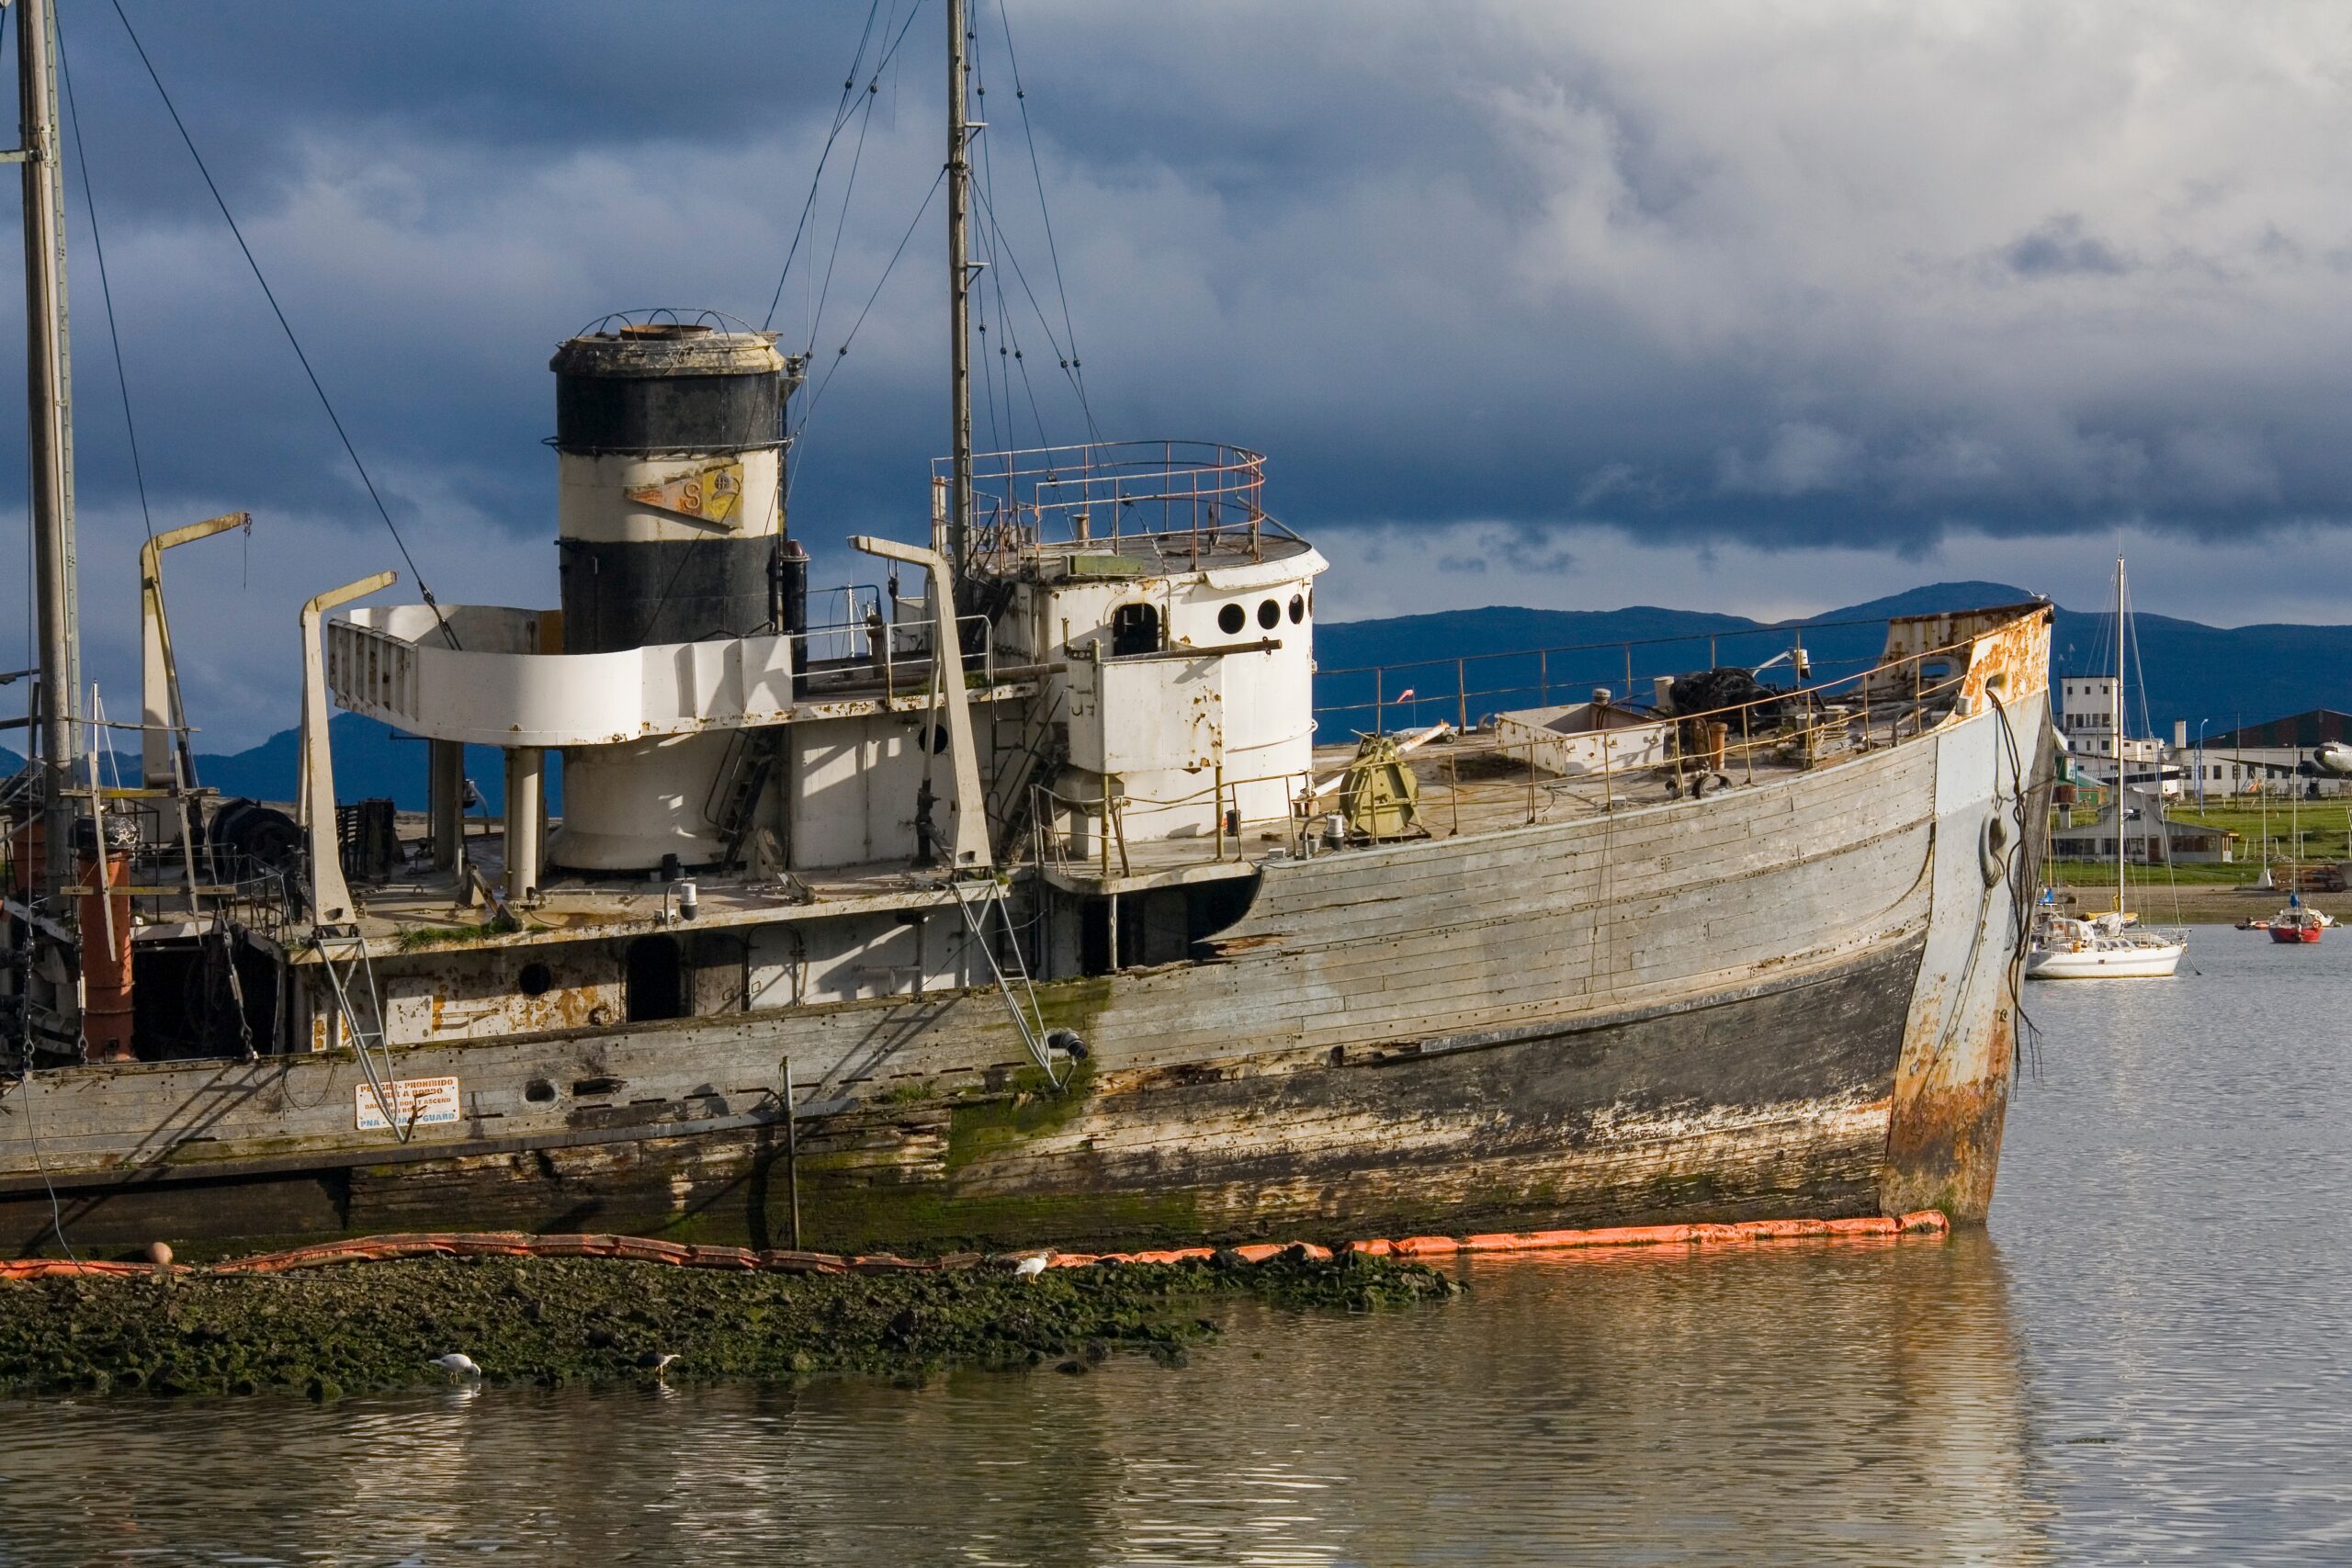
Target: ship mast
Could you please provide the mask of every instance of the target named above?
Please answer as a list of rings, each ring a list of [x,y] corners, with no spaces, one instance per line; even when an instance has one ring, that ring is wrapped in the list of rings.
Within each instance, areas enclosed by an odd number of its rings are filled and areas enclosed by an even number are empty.
[[[945,555],[956,581],[933,585],[933,592],[953,593],[966,570],[973,499],[971,402],[969,382],[969,299],[973,272],[967,258],[968,144],[972,129],[967,122],[966,0],[945,0],[948,32],[948,161],[946,166],[951,321],[951,363],[952,473]]]
[[[77,751],[74,720],[80,666],[62,214],[62,186],[53,69],[55,33],[50,0],[17,0],[24,242],[26,254],[28,446],[40,653],[38,694],[40,794],[45,807],[44,891],[53,894],[72,880],[74,773]]]
[[[2116,626],[2117,664],[2114,741],[2117,777],[2116,795],[2118,911],[2119,921],[2126,909],[2126,885],[2125,852],[2128,805],[2127,774],[2124,759],[2128,707],[2125,696],[2125,643],[2126,581],[2124,558],[2119,553],[2116,578],[2117,621]]]

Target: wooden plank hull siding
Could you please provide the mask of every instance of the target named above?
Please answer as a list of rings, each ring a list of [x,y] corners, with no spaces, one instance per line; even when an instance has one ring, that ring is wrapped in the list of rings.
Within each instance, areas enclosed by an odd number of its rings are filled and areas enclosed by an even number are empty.
[[[92,1066],[40,1075],[0,1095],[0,1247],[51,1251],[51,1187],[76,1245],[255,1239],[460,1226],[633,1230],[777,1243],[785,1228],[780,1089],[789,1057],[800,1108],[799,1178],[808,1240],[828,1247],[1305,1236],[1944,1208],[1959,1222],[1981,1219],[1991,1198],[2012,1057],[2023,840],[2050,765],[2040,682],[1910,742],[1831,768],[1665,806],[1266,864],[1249,909],[1203,960],[1039,987],[1047,1023],[1077,1031],[1091,1053],[1064,1090],[1048,1090],[993,989],[411,1047],[392,1054],[401,1078],[457,1077],[462,1115],[400,1140],[355,1127],[362,1066],[345,1052],[255,1061]]]

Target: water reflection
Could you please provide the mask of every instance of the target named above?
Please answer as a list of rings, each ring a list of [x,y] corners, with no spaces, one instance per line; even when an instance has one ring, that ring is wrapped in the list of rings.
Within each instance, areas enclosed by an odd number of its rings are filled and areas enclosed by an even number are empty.
[[[2057,1504],[2066,1549],[2085,1561],[2278,1562],[2352,1562],[2352,1298],[2340,1284],[2352,1259],[2352,1215],[2336,1198],[2352,1184],[2352,1053],[2343,1049],[2352,944],[2340,931],[2316,947],[2276,947],[2260,935],[2205,927],[2176,982],[2051,988],[2027,998],[2043,1031],[2040,1077],[2024,1084],[2013,1108],[1995,1230],[2015,1273],[2041,1455],[2037,1486]]]
[[[1334,1319],[1237,1309],[1225,1339],[1182,1371],[1116,1359],[1085,1375],[960,1375],[922,1391],[840,1382],[805,1390],[677,1387],[543,1393],[460,1388],[330,1408],[250,1402],[199,1407],[119,1400],[13,1411],[2,1561],[144,1554],[285,1562],[422,1562],[492,1551],[545,1560],[670,1562],[2034,1562],[2044,1558],[2041,1508],[2028,1485],[2025,1404],[1999,1250],[1975,1235],[1951,1244],[1481,1261],[1467,1301],[1414,1314]]]

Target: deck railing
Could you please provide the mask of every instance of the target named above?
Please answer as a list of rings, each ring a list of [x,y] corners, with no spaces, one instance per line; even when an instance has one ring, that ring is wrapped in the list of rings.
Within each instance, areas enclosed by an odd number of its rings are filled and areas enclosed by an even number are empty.
[[[1262,510],[1265,457],[1250,449],[1207,441],[1165,439],[1082,444],[982,454],[973,457],[973,554],[979,560],[1009,563],[1023,557],[1104,549],[1134,553],[1140,546],[1166,558],[1197,559],[1222,549],[1237,549],[1259,559],[1267,537],[1295,537]],[[943,478],[949,470],[944,458],[933,466]]]
[[[1593,732],[1600,765],[1590,773],[1550,776],[1538,757],[1539,739],[1521,747],[1489,740],[1494,752],[1525,762],[1526,821],[1532,823],[1560,796],[1582,795],[1587,807],[1611,810],[1634,802],[1636,784],[1664,780],[1670,796],[1704,794],[1713,782],[1754,783],[1759,762],[1807,769],[1912,739],[1929,731],[1958,706],[1968,682],[1975,636],[1951,644],[1878,661],[1846,674],[1706,710],[1662,715],[1637,727],[1654,735],[1657,725],[1669,726],[1672,746],[1624,746],[1611,728]],[[1136,859],[1127,829],[1130,807],[1148,807],[1154,814],[1199,812],[1202,830],[1179,840],[1157,839],[1149,870],[1167,870],[1166,846],[1171,842],[1200,848],[1179,864],[1249,859],[1240,839],[1244,828],[1267,829],[1273,818],[1239,819],[1240,790],[1250,785],[1281,782],[1290,807],[1280,826],[1287,854],[1312,853],[1325,799],[1337,794],[1343,772],[1317,781],[1312,772],[1230,780],[1219,770],[1199,788],[1168,799],[1115,793],[1079,798],[1032,786],[1033,857],[1067,872],[1080,866],[1103,878],[1133,875]],[[1425,791],[1419,813],[1426,831],[1442,816],[1458,833],[1463,790],[1448,752],[1447,791],[1434,799]],[[1093,825],[1091,845],[1079,843],[1065,823]],[[1453,693],[1457,713],[1470,712],[1466,681]],[[1410,739],[1452,728],[1452,715]]]
[[[1320,669],[1315,674],[1315,709],[1319,739],[1328,743],[1355,733],[1379,733],[1442,718],[1464,729],[1493,711],[1583,702],[1596,688],[1608,688],[1614,700],[1645,705],[1653,681],[1733,662],[1753,668],[1782,663],[1801,647],[1814,670],[1862,671],[1878,665],[1889,621],[1876,617],[1814,621],[1781,626],[1491,651]]]
[[[838,675],[844,671],[863,671],[890,696],[916,694],[916,688],[930,680],[932,665],[930,643],[935,628],[928,618],[885,622],[876,612],[870,619],[810,627],[804,637],[808,648],[830,649],[822,665],[812,660],[804,671],[814,676]],[[987,615],[974,614],[958,617],[957,625],[964,642],[967,677],[978,676],[984,684],[995,684],[997,669],[993,626]]]

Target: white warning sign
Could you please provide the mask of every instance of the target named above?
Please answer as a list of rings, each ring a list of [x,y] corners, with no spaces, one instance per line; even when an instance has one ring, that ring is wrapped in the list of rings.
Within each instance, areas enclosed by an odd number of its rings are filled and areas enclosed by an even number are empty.
[[[389,1118],[376,1088],[364,1082],[356,1089],[356,1126],[362,1132],[453,1123],[460,1119],[459,1079],[452,1076],[392,1082],[386,1087],[392,1103]]]

